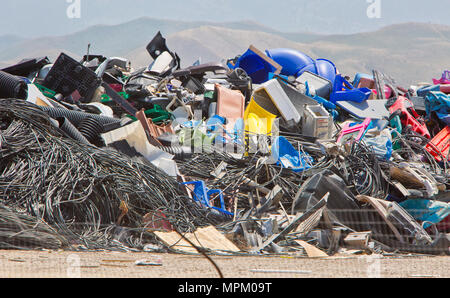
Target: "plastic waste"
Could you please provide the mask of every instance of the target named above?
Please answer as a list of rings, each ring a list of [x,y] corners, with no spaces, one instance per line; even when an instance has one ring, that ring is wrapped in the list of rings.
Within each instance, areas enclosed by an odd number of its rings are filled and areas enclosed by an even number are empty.
[[[447,125],[444,129],[439,132],[425,147],[426,150],[439,162],[449,158],[450,144],[450,126]]]
[[[308,71],[318,75],[332,82],[334,82],[337,71],[335,65],[330,61],[326,59],[319,59],[315,60],[303,53],[299,51],[293,49],[281,48],[275,49],[266,50],[267,56],[271,58],[283,67],[281,74],[287,76],[293,76],[298,77],[305,72]]]
[[[416,132],[426,137],[426,138],[430,138],[430,134],[426,125],[421,118],[414,109],[412,103],[406,98],[402,96],[399,96],[392,106],[390,106],[389,110],[391,114],[397,113],[400,117],[403,130],[409,125],[415,133]]]
[[[372,135],[368,133],[364,136],[363,141],[366,145],[370,146],[379,159],[388,160],[391,158],[393,151],[392,135],[390,129],[384,129],[380,131],[377,130],[376,134]]]
[[[442,75],[440,79],[433,79],[433,84],[437,85],[444,84],[450,84],[450,72],[449,70],[445,70],[442,74]]]
[[[340,74],[335,76],[337,77],[334,82],[333,91],[330,96],[330,100],[333,104],[339,101],[348,101],[361,102],[367,100],[370,96],[373,90],[366,88],[355,88],[344,78]]]
[[[446,125],[450,125],[450,116],[449,118],[450,110],[450,96],[441,92],[429,92],[425,98],[425,106],[427,115],[430,116],[432,112],[435,112],[439,119],[443,121]]]
[[[5,72],[0,70],[0,98],[10,98],[27,99],[27,85],[26,81],[18,77]]]
[[[194,187],[193,194],[195,202],[196,201],[207,207],[217,210],[222,213],[226,215],[233,216],[234,214],[226,210],[223,194],[221,190],[212,189],[208,189],[204,181],[193,181],[191,182],[185,182],[181,184],[186,185],[193,185]]]
[[[257,84],[265,83],[268,79],[269,73],[279,73],[281,67],[271,59],[269,57],[265,57],[265,55],[255,48],[251,46],[242,56],[240,56],[237,60],[235,64],[228,63],[228,66],[232,69],[240,68],[244,70],[252,80],[252,83]]]
[[[245,131],[252,134],[269,134],[272,132],[272,128],[274,121],[277,117],[277,116],[273,114],[266,110],[256,103],[257,102],[252,98],[246,109],[244,114],[245,126]]]
[[[450,205],[449,203],[432,200],[422,199],[416,199],[412,200],[407,200],[398,204],[401,206],[417,220],[421,221],[425,229],[429,227],[434,224],[437,224],[443,220],[450,215]]]
[[[277,165],[280,165],[284,168],[292,169],[295,172],[301,172],[311,168],[313,163],[313,159],[310,155],[305,152],[301,153],[295,149],[289,141],[284,137],[276,137],[272,146],[271,150],[273,159],[277,161]]]
[[[337,141],[338,144],[342,144],[353,141],[360,141],[365,135],[368,130],[372,127],[371,120],[369,117],[362,122],[360,123],[346,123],[344,127],[342,129]]]

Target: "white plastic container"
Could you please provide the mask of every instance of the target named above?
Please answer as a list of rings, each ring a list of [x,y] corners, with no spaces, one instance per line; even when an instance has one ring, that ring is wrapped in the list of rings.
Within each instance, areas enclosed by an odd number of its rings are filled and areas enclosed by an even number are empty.
[[[306,136],[319,138],[320,139],[328,139],[332,138],[333,120],[329,113],[323,106],[319,105],[307,105],[304,110],[304,114],[302,118],[302,134]]]
[[[288,122],[292,121],[297,124],[301,121],[301,116],[288,96],[285,92],[280,84],[276,79],[272,79],[261,85],[254,90],[253,97],[258,104],[265,109],[273,114],[278,114],[276,111]]]

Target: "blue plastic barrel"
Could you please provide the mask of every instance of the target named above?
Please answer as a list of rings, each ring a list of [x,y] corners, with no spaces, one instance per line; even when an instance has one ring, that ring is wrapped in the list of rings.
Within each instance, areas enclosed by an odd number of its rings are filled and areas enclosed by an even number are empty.
[[[317,59],[315,64],[316,66],[316,74],[332,82],[336,81],[335,80],[337,71],[335,66],[334,63],[326,59],[320,58],[322,59]],[[300,75],[302,74],[298,74],[298,76]]]
[[[293,49],[281,48],[266,50],[266,55],[282,66],[281,74],[288,76],[296,76],[298,72],[307,67],[311,72],[316,73],[316,71],[313,59],[307,55],[303,53]]]
[[[266,50],[266,55],[272,59],[283,67],[281,74],[287,76],[293,76],[297,77],[301,75],[304,71],[309,71],[333,82],[334,82],[337,72],[334,63],[326,59],[317,59],[315,60],[307,55],[299,51],[292,49],[283,48],[274,49]]]

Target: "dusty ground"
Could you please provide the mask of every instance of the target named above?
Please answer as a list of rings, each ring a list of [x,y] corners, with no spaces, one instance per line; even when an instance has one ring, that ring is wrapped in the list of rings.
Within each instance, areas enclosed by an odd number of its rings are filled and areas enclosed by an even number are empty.
[[[218,273],[207,259],[202,256],[171,254],[138,253],[94,252],[79,253],[56,251],[0,251],[0,278],[56,278],[74,277],[91,278],[213,278],[219,277]],[[450,278],[450,257],[406,256],[398,257],[384,257],[376,259],[364,255],[360,256],[329,257],[325,259],[310,259],[302,257],[269,256],[253,257],[239,257],[213,256],[214,260],[222,271],[225,278],[313,278],[320,277],[324,278],[369,277],[398,278],[433,277]],[[151,265],[139,266],[134,263],[139,260],[146,260],[155,261],[159,258],[163,263],[159,266]],[[252,272],[256,269],[260,271],[273,270],[282,270],[282,273]],[[295,274],[291,271],[300,271]]]

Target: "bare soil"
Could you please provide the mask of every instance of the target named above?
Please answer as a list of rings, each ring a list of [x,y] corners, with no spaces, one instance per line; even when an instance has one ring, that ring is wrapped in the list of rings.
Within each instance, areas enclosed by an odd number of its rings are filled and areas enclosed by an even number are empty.
[[[204,256],[176,254],[97,252],[37,251],[0,251],[0,278],[148,278],[218,278],[219,274],[211,263]],[[376,258],[366,255],[348,255],[315,259],[300,257],[278,256],[211,256],[226,278],[370,278],[374,277],[391,278],[450,278],[450,256],[394,256]],[[137,265],[136,261],[144,260],[158,263],[158,258],[162,265]]]

